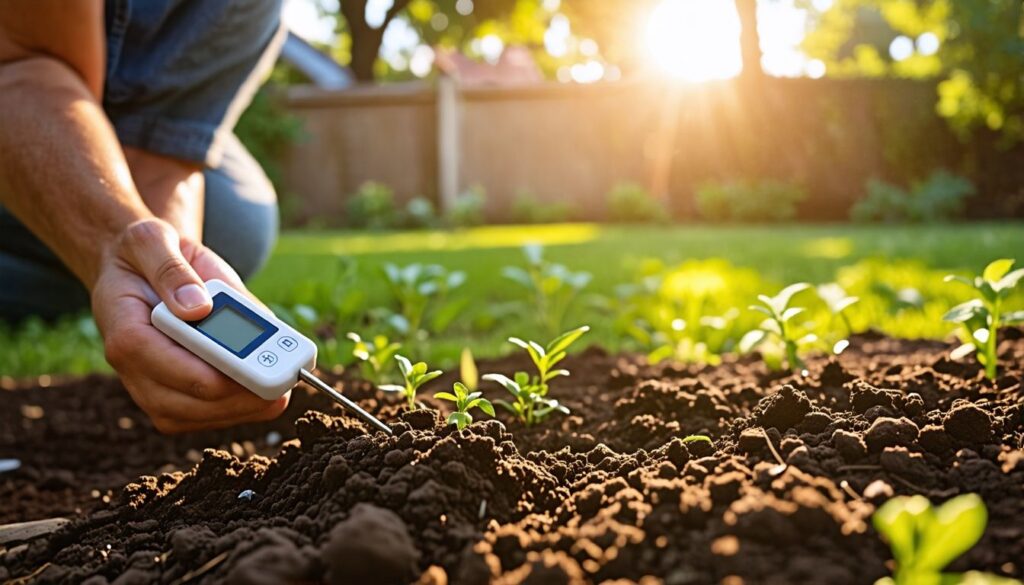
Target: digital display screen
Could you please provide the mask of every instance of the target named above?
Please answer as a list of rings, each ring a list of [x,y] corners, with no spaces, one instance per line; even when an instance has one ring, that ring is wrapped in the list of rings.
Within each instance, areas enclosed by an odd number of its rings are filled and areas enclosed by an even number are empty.
[[[223,304],[195,327],[237,354],[239,354],[254,341],[267,331],[265,327],[249,318],[229,304]]]

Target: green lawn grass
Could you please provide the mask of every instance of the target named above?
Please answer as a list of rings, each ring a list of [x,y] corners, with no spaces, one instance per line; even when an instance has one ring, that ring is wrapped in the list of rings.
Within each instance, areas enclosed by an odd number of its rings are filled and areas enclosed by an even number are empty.
[[[522,262],[521,246],[532,241],[545,245],[547,257],[575,269],[594,273],[593,290],[607,291],[614,285],[633,278],[637,264],[645,258],[659,258],[671,263],[692,259],[723,258],[738,266],[755,268],[771,281],[786,282],[798,280],[821,281],[830,279],[837,268],[865,258],[914,259],[931,268],[978,270],[992,258],[1017,255],[1024,263],[1024,224],[1014,223],[911,226],[804,225],[711,227],[694,225],[609,227],[592,224],[562,224],[538,226],[499,226],[447,232],[347,233],[343,232],[285,233],[266,269],[251,282],[251,289],[268,300],[288,299],[291,285],[331,270],[331,259],[344,255],[357,259],[365,273],[377,273],[385,262],[404,264],[424,261],[467,271],[471,294],[486,294],[507,289],[510,284],[499,275],[499,267]],[[377,277],[366,282],[374,293],[384,293],[384,283]]]
[[[586,308],[595,295],[611,295],[616,285],[633,281],[644,262],[655,257],[669,266],[693,259],[724,259],[730,263],[724,271],[756,270],[763,293],[799,279],[819,283],[835,280],[848,267],[866,259],[880,259],[887,272],[872,267],[870,278],[888,280],[892,286],[911,286],[946,291],[940,277],[945,271],[976,272],[995,257],[1015,257],[1024,262],[1024,225],[1017,223],[977,224],[911,226],[802,225],[713,227],[693,225],[639,226],[603,226],[592,224],[566,224],[535,226],[490,226],[456,231],[372,232],[291,232],[283,234],[267,266],[249,285],[266,302],[287,307],[303,302],[311,286],[339,278],[339,258],[355,259],[358,275],[350,285],[364,292],[369,307],[390,304],[390,295],[382,275],[382,264],[434,263],[466,272],[468,279],[457,294],[473,303],[466,311],[467,320],[524,296],[510,281],[500,275],[502,266],[523,264],[522,245],[529,243],[543,244],[548,259],[594,275],[586,294],[566,321],[567,327],[585,322],[595,327],[587,339],[615,349],[623,347],[621,337],[611,326],[614,316]],[[81,373],[105,369],[100,341],[89,319],[70,319],[55,325],[30,323],[14,331],[0,329],[0,375],[17,377],[56,373]],[[527,306],[484,328],[457,323],[445,334],[407,348],[412,358],[429,358],[449,367],[464,344],[473,347],[479,357],[510,351],[504,340],[508,335],[540,336]],[[937,301],[911,317],[866,307],[858,323],[899,334],[941,336],[953,328],[935,321],[949,302],[968,291],[960,291],[945,299],[944,291],[933,296]],[[729,288],[718,292],[713,306],[744,309],[753,299],[750,291],[737,292]],[[362,323],[338,323],[335,330],[340,337],[347,329],[360,330]],[[339,361],[337,351],[328,361]]]

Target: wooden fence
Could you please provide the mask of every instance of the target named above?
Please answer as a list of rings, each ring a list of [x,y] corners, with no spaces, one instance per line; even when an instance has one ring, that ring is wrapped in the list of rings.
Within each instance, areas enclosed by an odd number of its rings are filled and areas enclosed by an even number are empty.
[[[565,202],[579,219],[602,218],[608,193],[617,183],[636,182],[666,197],[680,217],[692,216],[694,192],[704,181],[763,178],[781,179],[802,184],[810,195],[799,211],[804,218],[842,219],[870,176],[901,180],[921,176],[933,168],[956,163],[959,147],[934,111],[934,84],[905,81],[770,79],[755,83],[737,80],[694,86],[638,81],[587,85],[543,84],[520,87],[459,88],[446,78],[438,83],[365,87],[337,92],[292,87],[287,99],[288,109],[304,121],[306,138],[292,148],[284,165],[286,186],[302,199],[302,214],[341,222],[346,198],[367,180],[381,181],[393,188],[400,203],[418,195],[431,198],[444,208],[461,192],[476,185],[486,190],[486,213],[493,218],[505,218],[516,198],[526,193],[538,200]]]

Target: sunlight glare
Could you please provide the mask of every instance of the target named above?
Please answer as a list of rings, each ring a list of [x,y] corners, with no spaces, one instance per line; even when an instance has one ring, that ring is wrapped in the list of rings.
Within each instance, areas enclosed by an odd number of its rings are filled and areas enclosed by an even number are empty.
[[[738,75],[742,68],[739,40],[740,25],[734,2],[719,0],[663,0],[652,11],[647,21],[645,40],[650,57],[658,67],[673,77],[694,82],[729,78]]]

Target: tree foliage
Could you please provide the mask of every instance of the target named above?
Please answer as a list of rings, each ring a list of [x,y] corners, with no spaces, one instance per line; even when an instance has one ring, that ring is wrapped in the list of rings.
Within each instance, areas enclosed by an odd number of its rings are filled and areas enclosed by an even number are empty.
[[[939,78],[937,110],[964,139],[981,128],[1001,133],[1006,143],[1014,143],[1024,137],[1024,93],[1021,77],[1021,57],[1024,53],[1021,2],[1017,0],[838,0],[825,12],[816,12],[808,0],[802,3],[814,16],[811,28],[801,47],[807,54],[824,62],[831,77],[872,77]],[[890,44],[900,34],[917,41],[926,33],[933,34],[940,44],[938,50],[929,55],[918,48],[906,59],[896,60],[889,55]]]

